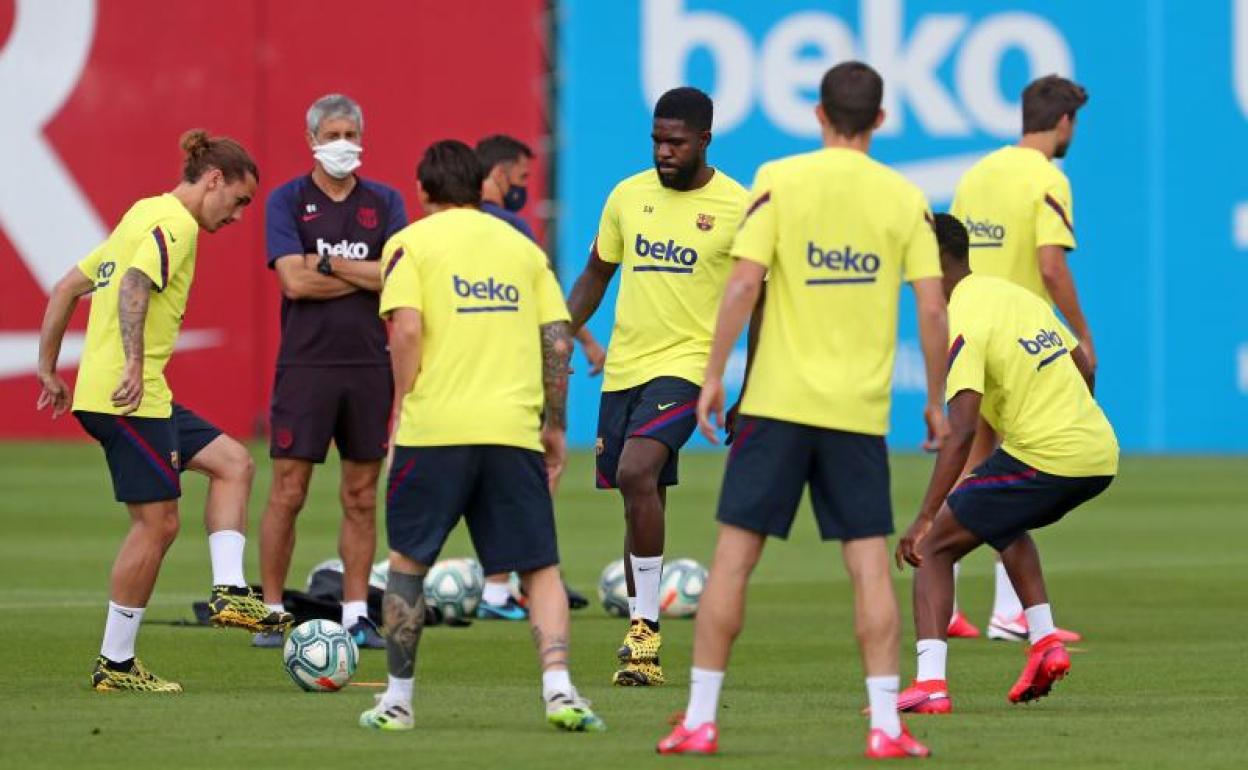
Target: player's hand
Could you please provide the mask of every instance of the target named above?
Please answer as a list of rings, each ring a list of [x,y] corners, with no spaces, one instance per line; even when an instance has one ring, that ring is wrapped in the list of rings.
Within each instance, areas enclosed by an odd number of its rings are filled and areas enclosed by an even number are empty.
[[[727,411],[725,421],[725,425],[726,437],[724,441],[725,445],[731,445],[736,437],[737,425],[741,401],[739,397],[738,400]]]
[[[723,427],[725,423],[724,412],[725,394],[722,379],[718,377],[713,378],[708,376],[701,389],[696,409],[698,425],[701,432],[712,444],[719,445],[718,429]],[[713,416],[714,424],[710,421]]]
[[[588,344],[582,344],[582,351],[590,366],[589,371],[589,376],[596,376],[602,372],[604,368],[606,359],[606,350],[598,343],[595,341]]]
[[[541,433],[541,440],[544,450],[544,457],[547,473],[548,487],[552,496],[556,494],[559,482],[566,464],[567,453],[566,434],[563,429],[543,426]]]
[[[949,433],[948,422],[943,408],[935,405],[927,405],[924,410],[924,417],[927,428],[927,435],[922,445],[923,450],[929,452],[937,452],[942,446]]]
[[[922,566],[923,559],[918,550],[920,544],[927,535],[932,527],[933,522],[931,518],[926,517],[920,514],[907,530],[900,540],[894,554],[895,560],[899,569],[904,569],[904,563],[908,563],[917,569]]]
[[[44,373],[40,372],[38,376],[41,386],[41,390],[36,403],[36,410],[42,410],[48,406],[52,407],[51,418],[56,419],[68,411],[71,403],[71,396],[69,388],[63,379],[56,372]]]
[[[141,364],[135,365],[127,363],[123,372],[122,380],[111,396],[113,406],[123,409],[121,414],[126,415],[134,412],[139,408],[144,394],[143,371]]]

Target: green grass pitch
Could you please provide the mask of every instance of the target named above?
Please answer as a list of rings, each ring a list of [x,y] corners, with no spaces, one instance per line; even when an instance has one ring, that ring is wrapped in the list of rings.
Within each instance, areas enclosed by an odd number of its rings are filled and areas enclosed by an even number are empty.
[[[656,690],[613,690],[608,683],[624,626],[595,607],[573,613],[573,677],[610,727],[605,735],[561,735],[543,724],[536,665],[526,624],[481,622],[468,629],[436,628],[426,631],[418,663],[416,732],[374,735],[355,726],[375,690],[356,686],[336,694],[304,694],[284,676],[278,651],[250,649],[244,632],[174,626],[163,622],[190,617],[190,602],[205,597],[210,577],[201,517],[204,483],[188,477],[181,537],[168,556],[140,638],[140,654],[155,671],[184,683],[185,694],[168,697],[92,693],[87,680],[102,629],[109,567],[126,525],[122,507],[113,502],[101,453],[92,445],[7,444],[0,454],[0,767],[322,767],[627,768],[688,763],[652,754],[668,715],[684,707],[693,624],[674,620],[664,624],[667,686]],[[934,749],[933,768],[1036,767],[1225,768],[1248,766],[1248,647],[1248,519],[1245,498],[1248,459],[1130,458],[1108,493],[1039,536],[1057,621],[1086,634],[1069,678],[1035,706],[1010,706],[1004,696],[1023,662],[1021,645],[957,640],[950,645],[950,677],[956,713],[948,717],[912,717],[908,724]],[[789,542],[771,542],[751,588],[748,618],[724,687],[720,768],[864,766],[863,677],[853,640],[850,594],[836,545],[819,544],[810,515],[803,513]],[[618,496],[590,489],[590,456],[574,456],[557,504],[566,576],[575,587],[593,594],[599,570],[618,553],[622,523]],[[710,560],[721,454],[692,454],[682,459],[683,484],[670,495],[668,555]],[[291,583],[301,583],[311,565],[336,553],[336,467],[332,462],[318,473],[301,523]],[[902,455],[892,461],[897,526],[908,524],[926,481],[930,458]],[[973,621],[983,623],[991,600],[991,556],[981,551],[964,565],[959,596]],[[914,675],[908,576],[896,576],[903,610],[902,682]],[[248,575],[256,581],[257,528],[269,468],[261,459],[251,514]],[[384,681],[384,653],[365,651],[356,682]],[[468,555],[467,537],[457,530],[444,555]]]

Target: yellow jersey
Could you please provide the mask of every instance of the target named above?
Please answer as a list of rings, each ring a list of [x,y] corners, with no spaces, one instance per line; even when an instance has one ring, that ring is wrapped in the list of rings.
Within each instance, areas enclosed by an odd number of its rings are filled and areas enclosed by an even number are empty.
[[[765,163],[758,171],[748,210],[730,253],[735,257],[750,260],[769,268],[766,300],[758,346],[740,412],[823,428],[873,435],[887,434],[896,343],[900,283],[941,276],[937,245],[923,192],[896,172],[860,152],[836,147]]]
[[[732,265],[728,251],[744,210],[747,194],[742,186],[718,169],[704,187],[684,192],[663,187],[653,168],[621,181],[607,198],[593,248],[599,259],[622,266],[614,323],[606,358],[603,391],[616,391],[631,388],[661,376],[675,376],[700,385],[704,375],[720,300]]]
[[[972,390],[983,395],[981,414],[1003,438],[1002,449],[1019,460],[1046,473],[1067,477],[1114,476],[1118,465],[1118,444],[1110,423],[1091,394],[1070,354],[1077,342],[1047,304],[1024,289],[1002,279],[972,274],[956,285],[949,304],[950,347],[947,400],[963,390]]]
[[[1071,250],[1076,247],[1071,190],[1067,177],[1038,150],[1008,145],[987,155],[968,170],[959,182],[950,213],[962,221],[968,231],[972,271],[981,275],[1005,278],[1031,291],[1052,305],[1051,299],[1040,274],[1037,251],[1040,246],[1055,245]]]
[[[123,276],[131,267],[144,273],[153,283],[144,329],[144,395],[134,417],[168,418],[172,412],[172,395],[163,372],[174,350],[194,275],[199,224],[177,198],[168,193],[138,201],[128,210],[107,240],[76,265],[80,271],[95,282],[83,352],[73,398],[73,410],[118,414],[123,410],[113,405],[111,396],[123,377],[125,358],[119,322],[119,291]]]
[[[397,308],[414,308],[422,314],[423,333],[420,369],[412,390],[403,395],[396,444],[404,446],[505,445],[540,451],[540,416],[544,401],[540,325],[570,319],[561,291],[544,252],[507,222],[475,209],[452,208],[425,217],[390,237],[383,251],[383,284],[379,311],[384,318]]]

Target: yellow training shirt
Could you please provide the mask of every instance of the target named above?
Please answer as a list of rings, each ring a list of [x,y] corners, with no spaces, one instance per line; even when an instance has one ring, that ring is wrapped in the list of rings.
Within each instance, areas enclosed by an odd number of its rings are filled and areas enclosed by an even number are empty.
[[[412,390],[404,395],[396,443],[403,446],[504,445],[540,451],[540,415],[544,401],[540,325],[570,319],[560,289],[543,251],[508,223],[476,209],[452,208],[425,217],[393,235],[384,248],[380,311],[383,317],[397,308],[414,308],[422,313],[423,331],[420,370]]]
[[[653,168],[628,178],[616,185],[604,207],[594,248],[599,259],[622,266],[615,318],[606,361],[603,391],[616,391],[631,388],[661,376],[675,376],[701,385],[709,353],[718,307],[731,266],[728,250],[746,205],[746,189],[718,169],[700,190],[678,191],[663,187]]]
[[[1008,145],[988,155],[968,170],[959,182],[950,212],[966,226],[970,241],[972,270],[981,275],[1002,277],[1028,289],[1052,305],[1051,299],[1041,277],[1036,250],[1041,246],[1056,245],[1070,250],[1075,248],[1071,189],[1067,177],[1038,150]]]
[[[1002,279],[971,274],[956,286],[949,304],[950,349],[947,397],[950,401],[959,391],[972,390],[983,395],[981,414],[1003,438],[1002,449],[1019,460],[1046,473],[1069,477],[1115,475],[1118,464],[1118,445],[1111,425],[1091,394],[1069,352],[1077,343],[1046,303],[1025,290]]]
[[[163,372],[173,352],[186,307],[194,274],[198,223],[175,196],[167,194],[135,202],[105,242],[77,264],[80,271],[95,282],[84,348],[74,394],[72,409],[118,415],[122,410],[113,406],[111,396],[122,379],[125,358],[118,316],[120,286],[126,271],[133,267],[146,275],[153,283],[144,329],[144,396],[133,416],[159,418],[171,416],[172,395]]]
[[[901,282],[940,277],[937,245],[923,193],[899,174],[861,152],[836,147],[765,163],[758,171],[747,214],[731,250],[732,256],[757,262],[770,270],[760,338],[741,409],[742,413],[819,427],[873,435],[887,434]]]

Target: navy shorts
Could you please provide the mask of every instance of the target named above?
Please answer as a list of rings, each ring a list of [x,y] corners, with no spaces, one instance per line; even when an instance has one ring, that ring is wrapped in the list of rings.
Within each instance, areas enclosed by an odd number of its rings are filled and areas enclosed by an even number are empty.
[[[739,419],[736,438],[730,452],[721,491],[717,517],[720,522],[763,534],[787,539],[805,488],[809,485],[812,505],[821,537],[825,540],[848,540],[890,535],[893,529],[887,448],[883,437],[821,428],[773,419],[742,415]]]
[[[659,483],[662,487],[678,484],[678,452],[688,440],[696,426],[696,406],[700,391],[700,386],[682,378],[663,376],[626,390],[603,392],[601,396],[596,447],[596,486],[601,489],[617,488],[616,473],[625,441],[633,437],[646,437],[659,441],[670,450],[669,458],[660,472]]]
[[[112,478],[116,500],[125,503],[143,503],[178,499],[180,495],[180,473],[198,452],[222,434],[221,430],[175,402],[169,418],[154,418],[126,416],[86,411],[75,411],[74,415],[83,427],[103,448]]]
[[[393,378],[389,367],[371,366],[342,366],[338,367],[296,366],[277,368],[271,404],[270,423],[271,427],[270,456],[274,458],[294,458],[318,463],[325,462],[331,438],[343,459],[359,462],[377,461],[386,457],[389,421],[393,400]]]
[[[553,507],[542,454],[536,451],[508,446],[484,445],[424,447],[396,446],[386,492],[386,524],[390,548],[426,566],[434,564],[449,534],[463,516],[485,575],[512,571],[525,572],[559,563]]]
[[[959,524],[998,551],[1003,550],[1028,531],[1049,525],[1061,519],[1066,513],[1103,492],[1113,480],[1113,476],[1067,477],[1048,474],[1024,463],[998,448],[989,458],[960,483],[948,497],[947,502]]]

